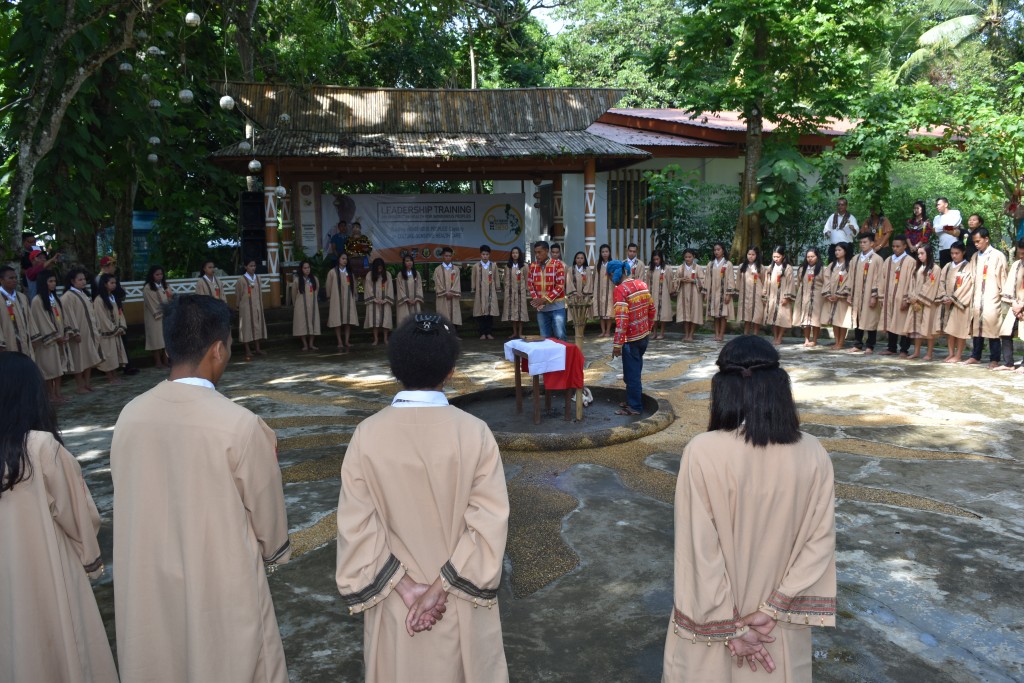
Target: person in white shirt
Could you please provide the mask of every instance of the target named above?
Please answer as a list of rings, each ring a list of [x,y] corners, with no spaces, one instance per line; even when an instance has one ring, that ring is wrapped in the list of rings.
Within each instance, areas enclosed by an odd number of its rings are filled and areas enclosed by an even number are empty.
[[[962,226],[962,217],[959,210],[950,209],[948,199],[940,196],[936,201],[936,208],[938,213],[933,220],[933,228],[939,242],[939,258],[940,266],[944,266],[951,262],[950,247],[955,241],[960,241],[964,233]]]
[[[835,256],[835,245],[841,243],[853,243],[859,232],[859,226],[856,218],[848,212],[848,203],[846,198],[840,197],[837,202],[837,211],[826,220],[823,231],[824,235],[830,239],[830,244],[828,252],[829,262],[834,262]]]

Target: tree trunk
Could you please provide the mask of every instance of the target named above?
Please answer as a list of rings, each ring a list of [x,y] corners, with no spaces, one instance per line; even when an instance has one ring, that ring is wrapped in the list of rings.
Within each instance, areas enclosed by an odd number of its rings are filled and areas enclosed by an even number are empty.
[[[469,58],[471,73],[471,80],[470,89],[477,89],[477,65],[474,44],[474,34],[472,21],[471,17],[467,16],[468,39],[469,53]]]
[[[750,246],[761,246],[762,236],[759,213],[748,213],[747,208],[757,200],[759,189],[757,179],[757,173],[763,153],[763,119],[759,108],[756,104],[747,116],[747,123],[745,143],[745,156],[739,216],[730,252],[730,258],[737,263],[742,263]]]
[[[114,199],[113,221],[114,225],[114,237],[113,246],[117,259],[121,277],[126,280],[135,280],[133,262],[134,257],[133,246],[133,212],[138,183],[136,178],[132,178],[121,190]]]

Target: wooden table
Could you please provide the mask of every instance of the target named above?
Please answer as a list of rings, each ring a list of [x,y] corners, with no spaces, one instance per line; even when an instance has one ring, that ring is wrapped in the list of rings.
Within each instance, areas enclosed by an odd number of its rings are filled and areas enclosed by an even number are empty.
[[[523,396],[521,360],[528,360],[528,355],[524,352],[516,349],[512,351],[515,358],[514,364],[515,368],[515,383],[516,413],[520,415],[523,411]],[[533,421],[535,425],[540,424],[541,418],[539,395],[540,374],[532,375]],[[565,410],[564,421],[572,421],[570,403],[571,390],[565,390]],[[545,410],[551,410],[551,393],[545,390]]]

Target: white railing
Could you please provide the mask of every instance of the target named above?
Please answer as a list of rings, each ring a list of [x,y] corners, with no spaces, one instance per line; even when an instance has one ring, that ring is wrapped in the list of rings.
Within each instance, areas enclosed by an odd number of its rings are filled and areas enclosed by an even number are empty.
[[[120,283],[126,294],[125,303],[142,303],[145,281],[128,281]],[[185,279],[171,279],[166,281],[174,294],[194,293],[197,278],[187,278]],[[239,276],[223,276],[217,275],[226,296],[234,296],[236,286]],[[266,293],[270,291],[270,283],[266,275],[260,277],[261,292]]]

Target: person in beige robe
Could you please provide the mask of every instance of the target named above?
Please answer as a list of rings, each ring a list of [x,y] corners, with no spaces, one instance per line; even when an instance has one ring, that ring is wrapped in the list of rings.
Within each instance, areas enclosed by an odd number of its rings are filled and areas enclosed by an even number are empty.
[[[566,297],[568,303],[579,297],[593,297],[595,273],[593,267],[588,264],[584,251],[580,251],[575,254],[572,265],[566,267],[566,285],[565,289]],[[567,321],[575,323],[572,308],[567,305]],[[591,303],[589,311],[593,311],[593,303]]]
[[[4,307],[0,312],[0,351],[15,351],[33,357],[31,309],[27,298],[22,293],[17,291],[17,278],[15,270],[9,266],[2,266],[0,270],[0,306]]]
[[[103,360],[96,368],[106,373],[109,384],[119,383],[115,371],[127,364],[128,360],[122,338],[127,330],[127,326],[122,309],[114,294],[117,284],[116,277],[104,274],[100,279],[99,290],[94,296],[92,304],[92,312],[97,325]]]
[[[777,399],[768,401],[774,408],[760,417],[712,405],[709,431],[693,438],[683,451],[675,494],[674,608],[668,625],[662,681],[669,683],[704,681],[719,683],[778,680],[793,683],[812,681],[811,627],[834,627],[836,618],[835,503],[833,467],[828,453],[814,436],[801,432],[785,373],[763,347],[770,345],[763,337],[745,336],[729,341],[718,360],[721,371],[713,378],[713,388],[728,383],[754,382]],[[775,672],[771,675],[749,669],[750,662]],[[763,446],[747,440],[750,433],[762,435]],[[740,346],[756,351],[752,354],[734,353]],[[733,656],[741,657],[739,669]],[[768,634],[775,642],[763,641]]]
[[[850,352],[873,353],[877,337],[881,315],[881,309],[878,300],[883,259],[872,250],[874,236],[869,233],[860,236],[859,241],[861,252],[857,258],[851,258],[851,280],[849,300],[851,308],[851,323],[854,328],[854,345]]]
[[[328,273],[326,281],[326,294],[328,301],[328,327],[335,330],[338,351],[347,352],[350,348],[350,335],[351,327],[359,325],[357,306],[355,279],[348,269],[348,256],[343,253],[339,255],[337,264]]]
[[[145,338],[145,349],[153,353],[154,366],[158,368],[167,367],[162,325],[163,315],[162,306],[173,298],[173,292],[166,282],[164,269],[157,265],[153,265],[150,269],[143,287],[143,303]]]
[[[388,343],[389,332],[393,326],[394,284],[391,274],[385,270],[383,260],[378,258],[374,260],[370,271],[365,275],[364,282],[365,319],[364,327],[373,331],[373,345],[379,344],[379,335],[382,331],[384,344]]]
[[[245,264],[245,271],[238,280],[235,288],[237,308],[239,315],[239,341],[243,342],[246,360],[251,360],[254,353],[262,356],[266,354],[260,347],[260,341],[266,339],[268,335],[263,303],[260,277],[256,272],[256,262],[253,258]],[[254,345],[254,352],[250,348],[250,343]]]
[[[714,258],[705,268],[707,299],[707,318],[714,320],[715,341],[723,341],[728,321],[735,319],[733,300],[737,293],[735,269],[732,263],[728,260],[725,245],[721,243],[716,243],[713,248],[714,252]]]
[[[38,291],[31,304],[31,310],[35,361],[47,384],[48,392],[51,402],[60,403],[64,401],[61,395],[61,382],[63,375],[69,372],[71,367],[67,347],[71,333],[60,300],[56,294],[56,275],[51,271],[43,270],[37,278]]]
[[[960,361],[966,346],[966,341],[971,335],[971,320],[973,296],[973,273],[969,262],[965,259],[966,249],[960,242],[954,242],[950,248],[951,262],[943,268],[941,295],[943,304],[941,330],[946,335],[948,352],[945,363],[956,363]]]
[[[894,355],[898,352],[901,357],[907,357],[911,339],[904,334],[910,312],[909,296],[913,285],[914,274],[918,266],[916,255],[908,252],[906,237],[898,234],[892,240],[893,254],[884,261],[879,280],[879,302],[881,306],[879,329],[887,332],[887,347],[879,355]]]
[[[293,320],[293,336],[299,337],[302,341],[303,345],[302,351],[319,350],[315,345],[315,337],[320,335],[320,314],[317,296],[319,288],[319,280],[312,274],[310,261],[303,261],[292,282]]]
[[[529,298],[527,276],[528,272],[522,250],[518,247],[513,247],[510,252],[510,256],[502,277],[504,285],[504,303],[502,315],[502,320],[512,323],[512,332],[508,339],[522,338],[524,324],[529,321],[530,302]]]
[[[1005,311],[1000,327],[1000,337],[1002,358],[997,370],[1013,370],[1015,362],[1013,342],[1015,336],[1024,340],[1024,327],[1021,323],[1024,318],[1024,239],[1016,244],[1014,261],[1010,267],[1003,289],[1002,296],[1003,307]],[[1024,363],[1018,371],[1024,374]]]
[[[737,267],[736,279],[738,310],[737,319],[744,323],[744,334],[759,334],[764,320],[763,283],[763,267],[761,261],[761,252],[758,247],[754,246],[748,249],[746,259],[743,264]]]
[[[215,262],[211,260],[206,260],[203,264],[200,275],[196,282],[195,289],[195,294],[210,296],[221,300],[227,303],[227,295],[225,290],[216,275],[216,267]]]
[[[623,258],[624,267],[633,279],[645,281],[647,272],[647,264],[642,261],[639,257],[639,249],[637,243],[629,243],[627,247],[625,260]]]
[[[424,298],[422,278],[415,268],[415,263],[412,257],[408,255],[403,259],[403,271],[394,278],[395,294],[395,323],[396,329],[409,315],[414,315],[421,312]]]
[[[336,585],[351,614],[363,615],[365,678],[368,683],[408,681],[508,681],[497,596],[507,535],[509,504],[499,449],[486,423],[448,404],[440,387],[453,370],[458,344],[455,330],[436,315],[422,314],[395,331],[389,351],[392,372],[404,388],[391,405],[357,425],[342,464],[338,513]],[[443,618],[436,610],[444,604]]]
[[[1005,254],[991,245],[988,230],[980,227],[972,233],[977,252],[970,259],[974,284],[972,310],[972,354],[963,364],[976,364],[981,362],[984,344],[988,339],[990,358],[989,368],[999,367],[1001,359],[999,332],[1002,315],[1002,290],[1007,276],[1008,266]]]
[[[462,325],[461,300],[461,273],[458,265],[452,263],[452,251],[449,247],[442,255],[443,263],[437,266],[433,273],[433,283],[436,296],[436,311],[456,325]]]
[[[793,305],[795,298],[793,269],[788,263],[784,254],[777,250],[773,254],[773,264],[765,270],[764,296],[765,306],[765,325],[773,328],[775,346],[781,345],[784,332],[792,327]]]
[[[473,308],[473,316],[478,320],[478,331],[481,339],[493,339],[493,319],[501,315],[499,296],[501,285],[497,264],[490,260],[490,248],[485,246],[480,249],[481,260],[472,265],[470,274],[471,290],[474,299]]]
[[[83,394],[93,391],[90,385],[92,369],[103,361],[99,331],[91,303],[84,291],[87,281],[85,270],[76,267],[68,273],[65,292],[61,300],[70,330],[69,354],[71,363],[71,372],[74,373],[77,386],[77,393]]]
[[[609,245],[601,244],[599,251],[598,261],[594,266],[594,302],[592,308],[592,316],[600,321],[601,331],[598,338],[614,336],[612,329],[614,324],[613,297],[614,285],[607,275],[607,265],[611,260],[611,249]]]
[[[849,302],[850,290],[850,269],[851,247],[847,242],[835,245],[835,257],[826,270],[822,293],[823,301],[822,324],[833,328],[835,342],[831,349],[836,350],[843,349],[848,331],[851,326],[852,316]]]
[[[288,527],[274,432],[256,415],[217,392],[215,387],[231,357],[231,311],[223,302],[188,294],[176,296],[166,311],[167,350],[173,364],[170,377],[124,406],[115,426],[109,455],[114,494],[113,508],[114,594],[117,652],[123,682],[286,683],[288,674],[265,567],[287,562],[290,557]],[[185,336],[195,328],[202,331],[198,340]]]
[[[794,326],[803,328],[805,347],[816,347],[821,326],[821,314],[824,301],[822,293],[826,279],[826,275],[818,248],[808,249],[803,263],[796,273],[795,288],[795,298],[793,320]]]
[[[674,313],[671,297],[673,289],[673,274],[672,267],[664,262],[661,250],[655,250],[646,273],[646,282],[655,307],[655,321],[658,325],[658,335],[651,334],[651,339],[665,339],[665,322],[672,322]]]
[[[5,617],[4,629],[0,629],[0,680],[16,683],[117,683],[118,676],[104,626],[89,580],[100,576],[104,570],[98,539],[100,518],[76,460],[61,444],[54,423],[52,431],[28,431],[21,473],[26,477],[0,492],[0,544],[5,550],[0,556],[0,569],[5,587],[0,593],[0,611]],[[0,373],[9,383],[0,388],[0,409],[6,417],[17,411],[30,410],[45,400],[42,377],[23,355],[0,353]],[[46,417],[36,415],[31,424],[46,424]],[[11,422],[2,422],[1,430],[13,429]],[[14,383],[13,377],[29,380]]]
[[[691,249],[686,249],[683,254],[684,262],[676,269],[674,287],[677,294],[676,313],[676,321],[684,325],[683,341],[693,341],[696,328],[704,323],[704,295],[706,291],[704,270],[696,261],[695,251]]]

